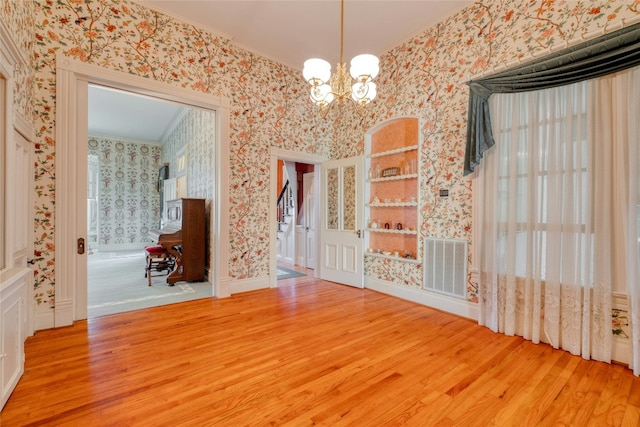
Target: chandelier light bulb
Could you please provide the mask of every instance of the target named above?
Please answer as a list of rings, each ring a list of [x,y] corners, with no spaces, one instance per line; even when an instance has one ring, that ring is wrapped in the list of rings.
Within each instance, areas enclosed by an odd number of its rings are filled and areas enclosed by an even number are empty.
[[[332,93],[331,86],[327,84],[321,84],[323,85],[313,86],[310,95],[310,99],[317,105],[327,105],[332,102],[334,98],[334,94]]]
[[[370,82],[368,83],[356,82],[352,87],[352,99],[361,105],[366,105],[376,97],[377,93],[376,87],[375,83]]]
[[[379,59],[375,55],[367,54],[362,54],[355,57],[351,60],[351,64],[350,73],[353,78],[364,83],[375,79],[379,72]]]
[[[340,60],[337,65],[335,74],[331,75],[331,65],[323,59],[313,58],[304,62],[303,75],[305,80],[311,85],[310,92],[310,99],[319,109],[320,116],[326,118],[329,111],[329,105],[336,99],[339,103],[354,101],[355,111],[359,116],[364,117],[367,113],[364,107],[376,97],[376,85],[371,81],[379,74],[379,60],[376,56],[369,54],[362,54],[355,57],[351,60],[350,73],[346,72],[346,65],[343,61],[344,15],[344,6],[345,0],[341,0],[340,51]]]
[[[329,81],[331,74],[331,67],[330,63],[322,59],[318,58],[313,58],[305,61],[304,65],[303,74],[306,81],[315,86],[323,84]]]

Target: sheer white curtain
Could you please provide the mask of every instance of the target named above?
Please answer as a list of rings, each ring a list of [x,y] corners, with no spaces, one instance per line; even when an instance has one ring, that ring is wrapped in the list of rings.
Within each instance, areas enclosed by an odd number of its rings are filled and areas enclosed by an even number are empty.
[[[491,96],[491,112],[497,144],[486,152],[473,185],[478,198],[476,231],[480,293],[480,323],[508,335],[520,335],[537,343],[542,341],[587,358],[610,362],[612,337],[611,308],[612,292],[623,280],[638,298],[638,251],[636,215],[638,184],[637,167],[638,121],[637,106],[628,107],[639,99],[632,86],[640,86],[637,71],[630,71],[603,79],[539,91]],[[604,83],[612,79],[624,79],[624,88]],[[632,328],[634,344],[638,347],[637,330]],[[632,320],[637,318],[638,310],[631,305]],[[622,101],[616,91],[627,94]],[[626,123],[619,123],[626,116]]]
[[[627,292],[631,333],[630,337],[631,345],[630,366],[636,375],[640,375],[640,238],[638,226],[640,219],[640,111],[640,67],[598,79],[589,83],[590,100],[589,104],[590,130],[595,151],[595,180],[609,185],[601,185],[601,189],[610,192],[610,198],[603,196],[602,200],[596,199],[595,211],[595,230],[596,244],[609,238],[611,251],[611,271],[602,270],[603,274],[594,276],[596,281],[611,281],[616,288]]]

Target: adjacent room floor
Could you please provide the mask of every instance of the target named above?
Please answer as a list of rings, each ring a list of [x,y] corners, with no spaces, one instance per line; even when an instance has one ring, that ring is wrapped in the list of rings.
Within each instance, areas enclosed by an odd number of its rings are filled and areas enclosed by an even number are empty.
[[[212,297],[214,291],[210,282],[180,282],[170,287],[166,282],[166,276],[152,277],[152,286],[148,286],[148,280],[145,276],[145,256],[141,249],[131,251],[105,252],[93,251],[88,257],[88,318],[94,317],[198,299]]]
[[[165,276],[152,277],[152,286],[148,286],[148,280],[145,276],[145,258],[143,250],[130,250],[128,251],[107,252],[93,251],[88,255],[88,314],[89,318],[193,300],[213,297],[213,288],[211,282],[180,282],[172,286],[168,286]],[[312,270],[284,263],[278,263],[278,280],[292,279],[308,275]]]

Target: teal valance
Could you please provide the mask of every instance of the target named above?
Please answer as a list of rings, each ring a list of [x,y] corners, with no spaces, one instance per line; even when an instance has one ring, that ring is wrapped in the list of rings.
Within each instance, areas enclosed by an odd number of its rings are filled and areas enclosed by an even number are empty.
[[[468,111],[467,136],[464,167],[464,176],[472,173],[485,151],[495,144],[492,134],[488,99],[494,93],[513,93],[537,90],[566,85],[602,76],[640,65],[640,24],[635,24],[604,35],[595,39],[587,41],[478,80],[468,81],[470,89]]]

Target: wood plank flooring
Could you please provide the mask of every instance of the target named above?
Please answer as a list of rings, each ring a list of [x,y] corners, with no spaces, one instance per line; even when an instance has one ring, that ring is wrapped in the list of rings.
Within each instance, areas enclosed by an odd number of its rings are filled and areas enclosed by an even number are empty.
[[[38,332],[26,342],[26,372],[0,415],[0,426],[312,426],[549,426],[638,426],[640,422],[640,380],[624,366],[588,361],[550,347],[494,333],[472,321],[375,292],[322,281],[309,277],[279,281],[279,288],[243,293],[222,300],[206,299],[97,318],[65,328]]]

